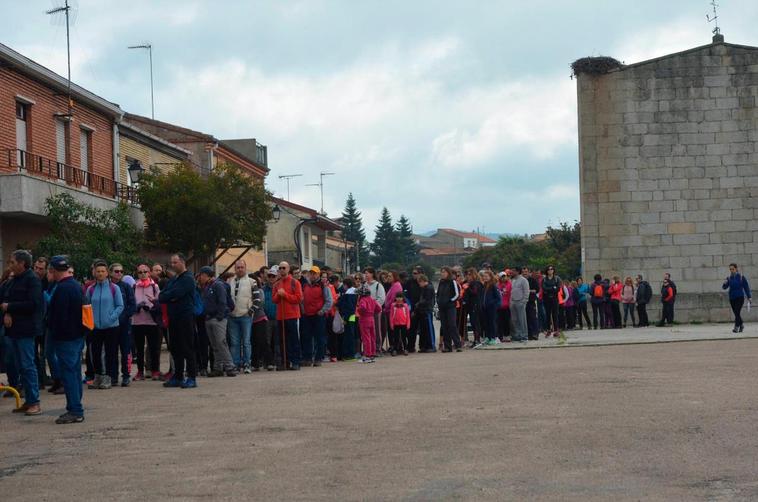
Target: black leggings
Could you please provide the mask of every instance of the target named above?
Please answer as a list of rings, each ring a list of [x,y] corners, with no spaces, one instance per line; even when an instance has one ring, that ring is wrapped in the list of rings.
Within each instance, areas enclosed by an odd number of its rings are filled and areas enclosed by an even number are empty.
[[[194,318],[190,315],[174,318],[170,318],[169,322],[170,338],[170,348],[174,361],[175,368],[174,379],[181,381],[184,377],[185,363],[188,378],[196,378],[197,372],[196,347],[196,339]]]
[[[406,326],[395,326],[392,330],[390,334],[390,350],[398,352],[402,352],[405,348],[404,344],[407,337],[408,331]]]
[[[542,299],[546,314],[547,331],[559,331],[560,328],[558,312],[558,302],[557,298],[548,298],[546,297]]]
[[[735,327],[743,327],[743,321],[741,317],[741,310],[744,304],[744,300],[745,300],[744,296],[742,297],[730,299],[730,304],[735,317]]]
[[[592,324],[588,314],[587,306],[587,302],[586,301],[582,302],[579,302],[578,307],[578,313],[577,317],[580,328],[583,327],[583,318],[585,319],[587,324],[588,328],[592,328]]]
[[[96,329],[92,332],[91,355],[95,375],[109,375],[117,374],[118,368],[118,343],[119,327],[114,327],[105,329]],[[105,368],[103,368],[103,356],[102,358],[103,349],[105,349]]]
[[[136,362],[139,372],[145,373],[145,341],[147,343],[150,365],[149,371],[160,371],[161,332],[157,325],[133,325],[132,327],[136,352]]]

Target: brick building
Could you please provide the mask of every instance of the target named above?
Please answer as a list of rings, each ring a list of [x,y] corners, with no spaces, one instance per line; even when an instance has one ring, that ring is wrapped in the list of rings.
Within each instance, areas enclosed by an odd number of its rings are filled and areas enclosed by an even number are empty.
[[[725,43],[722,35],[717,35],[711,44],[635,64],[602,68],[599,58],[587,58],[574,64],[577,75],[583,271],[587,274],[633,276],[640,272],[649,279],[656,293],[664,272],[670,272],[678,287],[677,316],[679,320],[721,321],[732,318],[726,298],[720,289],[730,262],[737,262],[748,277],[758,278],[758,109],[758,48]],[[659,296],[654,296],[653,307],[659,308]]]
[[[190,151],[169,142],[159,137],[149,133],[128,122],[121,122],[118,127],[119,135],[119,182],[125,185],[133,185],[128,172],[130,166],[136,163],[145,170],[155,167],[164,172],[179,164],[192,162]]]
[[[18,247],[31,247],[47,230],[44,205],[48,196],[64,192],[71,194],[78,200],[99,208],[113,208],[119,200],[133,202],[133,191],[120,181],[118,125],[123,113],[119,106],[106,100],[75,84],[71,84],[72,114],[68,114],[67,80],[0,43],[0,266],[3,266],[9,252]],[[135,223],[141,224],[141,213],[135,209],[133,216]]]

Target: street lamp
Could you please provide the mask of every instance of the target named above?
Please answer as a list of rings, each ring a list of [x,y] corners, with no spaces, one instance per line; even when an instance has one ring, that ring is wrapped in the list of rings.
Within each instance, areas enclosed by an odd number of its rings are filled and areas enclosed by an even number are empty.
[[[280,219],[281,215],[281,210],[277,203],[276,203],[272,209],[272,213],[273,221],[277,223]]]
[[[150,75],[151,106],[151,117],[154,121],[155,118],[154,113],[154,104],[153,81],[153,73],[152,50],[152,45],[149,43],[145,43],[143,44],[126,47],[129,49],[144,49],[148,50],[149,55]]]
[[[140,178],[142,174],[145,170],[140,161],[138,160],[132,160],[129,164],[127,169],[131,180],[133,184],[139,183]]]

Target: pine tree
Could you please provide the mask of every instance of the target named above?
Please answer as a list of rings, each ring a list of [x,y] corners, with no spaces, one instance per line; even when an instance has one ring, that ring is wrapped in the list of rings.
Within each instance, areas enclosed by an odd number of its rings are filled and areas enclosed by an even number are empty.
[[[373,264],[378,267],[385,263],[395,262],[398,261],[397,233],[388,210],[385,206],[382,210],[379,222],[376,228],[374,241],[371,246],[371,250],[373,254],[372,259]]]
[[[349,193],[344,210],[342,214],[343,234],[344,238],[349,241],[354,242],[355,246],[352,251],[350,259],[353,266],[364,266],[368,264],[369,253],[368,251],[365,232],[362,225],[361,212],[357,210],[357,205],[352,193]]]
[[[409,220],[402,214],[396,225],[397,247],[398,261],[406,267],[416,262],[418,257],[418,250],[412,235],[412,228]]]

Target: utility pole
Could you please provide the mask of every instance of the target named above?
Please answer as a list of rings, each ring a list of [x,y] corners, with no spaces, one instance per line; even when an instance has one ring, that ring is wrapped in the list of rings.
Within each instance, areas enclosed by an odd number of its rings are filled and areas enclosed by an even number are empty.
[[[152,46],[150,42],[142,44],[133,46],[129,46],[128,49],[144,49],[148,50],[149,56],[150,78],[151,107],[151,117],[154,121],[155,117],[154,112],[154,97],[153,74],[152,49]]]
[[[308,184],[305,186],[317,186],[320,188],[321,204],[321,214],[323,215],[325,214],[324,207],[324,192],[323,188],[324,184],[323,178],[326,176],[333,175],[336,173],[330,172],[325,172],[321,171],[320,174],[320,182],[313,184]]]
[[[64,6],[56,8],[46,11],[46,14],[51,15],[56,14],[61,12],[65,12],[66,30],[67,54],[67,69],[68,73],[67,90],[67,101],[68,99],[67,115],[69,119],[72,117],[73,110],[73,106],[71,94],[71,69],[70,46],[70,11],[71,7],[69,5],[68,0],[65,0]]]
[[[290,198],[290,179],[302,176],[302,174],[292,174],[288,175],[281,175],[277,177],[280,179],[286,179],[287,185],[287,199],[289,202]]]

